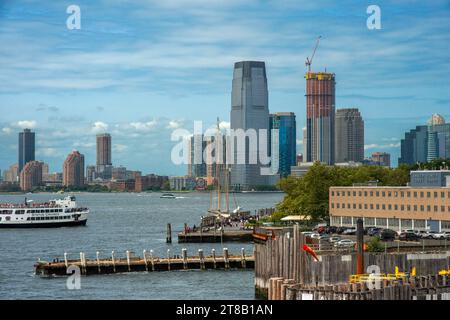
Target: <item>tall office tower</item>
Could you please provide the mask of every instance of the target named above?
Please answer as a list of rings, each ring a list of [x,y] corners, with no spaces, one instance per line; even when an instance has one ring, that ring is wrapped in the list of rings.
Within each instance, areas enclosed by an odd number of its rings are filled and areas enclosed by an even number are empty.
[[[347,109],[339,109],[336,111],[335,122],[335,162],[340,163],[352,161],[355,162],[362,162],[364,159],[364,122],[358,109],[356,108],[349,108]]]
[[[42,162],[36,161],[31,161],[27,163],[26,163],[20,174],[20,186],[23,191],[28,191],[32,189],[34,187],[40,186],[42,183]]]
[[[18,161],[19,169],[19,174],[27,163],[35,160],[35,133],[28,129],[24,129],[24,131],[19,133],[19,163]]]
[[[196,134],[191,137],[189,141],[189,152],[188,175],[190,177],[205,177],[207,173],[206,165],[204,157],[204,151],[206,147],[206,141],[204,141],[204,136],[201,134]]]
[[[426,125],[421,125],[405,133],[405,138],[401,140],[401,156],[398,160],[399,164],[408,164],[412,165],[418,162],[426,162],[441,158],[443,159],[450,158],[450,123],[445,123],[445,119],[441,116],[437,114],[433,114]]]
[[[66,186],[81,187],[85,185],[85,178],[84,174],[85,166],[85,157],[77,151],[75,151],[68,155],[63,165],[63,185]]]
[[[87,183],[92,183],[96,178],[96,167],[91,165],[86,167],[86,179]]]
[[[258,156],[260,145],[265,141],[259,141],[259,137],[260,130],[266,130],[267,136],[266,141],[268,150],[269,124],[268,91],[265,63],[254,61],[244,61],[235,63],[232,85],[231,102],[231,128],[234,132],[238,129],[245,131],[252,129],[256,130],[257,139],[253,139],[245,138],[240,148],[235,138],[229,143],[233,144],[227,150],[234,150],[230,156],[233,163],[231,167],[231,184],[234,188],[241,189],[247,189],[257,185],[266,185],[269,180],[266,175],[261,175],[261,170],[265,165],[260,162],[261,158]]]
[[[271,156],[273,161],[275,156],[279,156],[277,161],[279,169],[278,171],[281,177],[287,177],[291,172],[291,166],[296,166],[296,118],[294,113],[290,112],[279,112],[270,115],[270,130],[274,129],[278,129],[278,139],[276,140],[271,137]],[[275,148],[278,149],[278,155],[274,153]]]
[[[112,140],[110,134],[104,133],[106,134],[101,134],[97,135],[96,139],[97,143],[97,175],[103,179],[108,180],[112,178]]]
[[[302,158],[302,162],[307,162],[307,128],[305,127],[302,128],[303,140],[303,149]]]
[[[321,72],[317,73],[313,72],[308,72],[305,74],[306,84],[307,126],[307,162],[319,161],[330,165],[334,164],[335,148],[334,130],[335,112],[335,74],[331,73]]]

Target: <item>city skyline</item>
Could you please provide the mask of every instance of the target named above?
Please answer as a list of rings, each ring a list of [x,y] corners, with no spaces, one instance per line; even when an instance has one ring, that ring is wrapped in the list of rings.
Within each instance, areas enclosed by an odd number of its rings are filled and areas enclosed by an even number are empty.
[[[397,4],[381,1],[382,30],[368,30],[366,26],[366,5],[356,6],[345,1],[338,4],[328,1],[318,4],[287,1],[282,3],[250,1],[209,2],[195,1],[191,5],[176,0],[167,2],[126,3],[108,7],[101,1],[78,1],[82,12],[82,30],[65,29],[66,7],[49,1],[43,6],[23,1],[15,1],[0,5],[1,24],[4,32],[0,34],[0,41],[11,44],[0,49],[3,86],[0,90],[0,147],[0,168],[4,170],[17,161],[17,133],[27,127],[37,132],[36,158],[50,164],[51,171],[61,171],[63,159],[75,149],[86,155],[86,164],[95,164],[95,134],[106,130],[113,135],[114,164],[146,171],[179,176],[186,172],[185,166],[175,166],[170,161],[170,132],[176,128],[192,129],[194,120],[201,120],[213,126],[217,115],[228,124],[231,68],[235,61],[258,60],[265,61],[268,77],[270,112],[295,112],[297,119],[298,152],[302,151],[302,129],[305,125],[305,104],[304,61],[311,53],[316,37],[322,34],[322,40],[312,67],[313,71],[324,71],[326,67],[337,75],[336,108],[358,106],[365,120],[366,129],[365,156],[377,151],[391,153],[394,167],[400,154],[400,142],[405,132],[425,122],[434,111],[449,119],[450,94],[444,81],[435,81],[450,70],[447,33],[450,23],[445,14],[449,7],[448,2]],[[336,26],[331,31],[328,24],[311,26],[319,17]],[[252,19],[246,19],[249,9],[253,12]],[[233,26],[225,22],[235,17]]]

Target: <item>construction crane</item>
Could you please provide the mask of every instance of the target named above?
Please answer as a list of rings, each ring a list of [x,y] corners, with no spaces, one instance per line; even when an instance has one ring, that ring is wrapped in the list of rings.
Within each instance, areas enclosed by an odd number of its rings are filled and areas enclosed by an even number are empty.
[[[308,56],[306,59],[305,65],[308,67],[308,72],[311,72],[311,65],[317,49],[321,38],[321,36],[320,35],[317,39],[315,47],[312,55],[310,60]]]

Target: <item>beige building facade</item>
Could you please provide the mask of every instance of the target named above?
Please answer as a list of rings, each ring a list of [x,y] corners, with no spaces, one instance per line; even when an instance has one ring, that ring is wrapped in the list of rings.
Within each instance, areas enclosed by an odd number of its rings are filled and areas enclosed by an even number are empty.
[[[352,187],[331,187],[329,191],[329,200],[330,224],[336,226],[355,226],[358,218],[363,218],[365,227],[373,226],[392,229],[397,231],[407,229],[441,231],[450,231],[450,187],[390,187],[368,186],[354,186]]]

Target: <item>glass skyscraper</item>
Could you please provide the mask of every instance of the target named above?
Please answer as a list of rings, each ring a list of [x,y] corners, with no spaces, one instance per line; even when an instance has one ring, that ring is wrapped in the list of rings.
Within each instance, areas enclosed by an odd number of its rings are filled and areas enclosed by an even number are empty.
[[[414,164],[418,162],[426,162],[441,158],[443,159],[450,158],[450,123],[445,123],[445,120],[441,116],[434,114],[427,125],[418,126],[405,134],[405,138],[401,140],[401,156],[399,159],[399,164]]]
[[[275,142],[271,137],[271,153],[272,161],[276,155],[278,159],[279,172],[280,177],[287,177],[291,172],[291,166],[296,166],[296,118],[294,113],[290,112],[278,112],[270,115],[270,129],[278,129],[278,138]],[[278,148],[278,154],[274,153],[274,148]]]
[[[20,173],[27,163],[35,160],[35,133],[29,129],[25,129],[24,131],[19,133],[19,148],[18,153],[19,160],[18,162],[19,168],[18,175]]]
[[[231,104],[231,130],[241,129],[245,131],[252,129],[256,130],[257,135],[262,130],[266,130],[268,139],[269,135],[269,120],[268,97],[268,90],[265,63],[257,61],[244,61],[235,63],[232,85]],[[268,184],[269,180],[266,175],[261,175],[261,168],[265,166],[260,163],[258,155],[260,142],[258,137],[257,148],[249,147],[249,139],[246,138],[244,150],[238,150],[236,141],[230,141],[233,145],[233,151],[231,155],[234,164],[231,167],[231,185],[238,189],[248,189],[254,186]],[[257,164],[250,164],[250,159],[255,159],[256,156]],[[245,157],[245,163],[238,164],[237,161]],[[269,148],[268,142],[267,138],[267,149]]]

